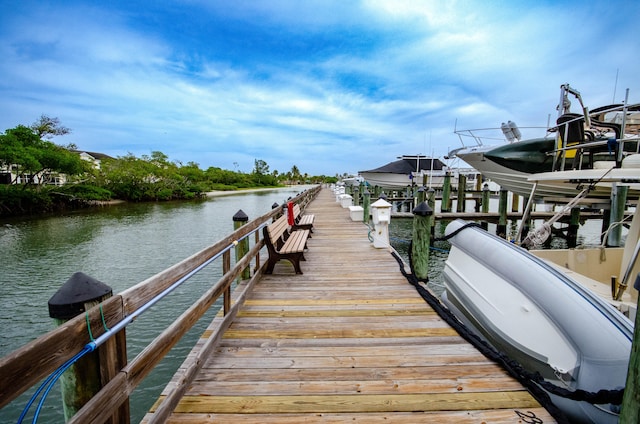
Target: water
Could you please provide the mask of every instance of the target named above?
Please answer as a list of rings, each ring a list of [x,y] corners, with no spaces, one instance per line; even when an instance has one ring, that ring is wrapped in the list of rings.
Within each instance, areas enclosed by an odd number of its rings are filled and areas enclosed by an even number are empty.
[[[161,271],[219,240],[233,231],[232,217],[240,208],[252,219],[267,213],[273,203],[283,204],[286,200],[307,188],[299,187],[214,197],[205,201],[138,204],[126,204],[56,216],[0,220],[0,245],[3,251],[0,266],[0,358],[54,328],[53,321],[48,315],[47,301],[74,272],[81,271],[112,287],[114,295]],[[221,276],[219,260],[176,290],[167,300],[160,302],[127,327],[128,358],[132,358]],[[155,400],[193,345],[218,310],[212,308],[131,396],[131,422],[139,422]],[[57,386],[51,391],[38,420],[42,423],[63,422],[60,393]],[[0,410],[0,423],[15,423],[34,389]]]

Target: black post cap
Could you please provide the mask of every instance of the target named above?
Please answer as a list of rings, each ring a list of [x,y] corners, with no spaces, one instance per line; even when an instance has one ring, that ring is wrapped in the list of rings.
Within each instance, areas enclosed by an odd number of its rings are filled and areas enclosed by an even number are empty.
[[[241,209],[233,216],[232,220],[235,222],[247,222],[249,218]]]
[[[75,272],[67,281],[48,301],[49,312],[50,318],[65,319],[70,319],[84,312],[85,312],[85,303],[98,300],[109,294],[112,294],[112,288],[109,286],[81,272]]]
[[[422,202],[412,210],[414,215],[424,216],[428,216],[433,215],[433,210],[426,202]]]

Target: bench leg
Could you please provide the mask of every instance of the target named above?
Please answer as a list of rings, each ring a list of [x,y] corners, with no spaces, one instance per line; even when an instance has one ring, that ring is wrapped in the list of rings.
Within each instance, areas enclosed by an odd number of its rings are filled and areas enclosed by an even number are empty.
[[[275,257],[269,256],[265,270],[264,274],[272,274],[276,263],[280,260],[288,260],[293,266],[296,274],[303,274],[303,273],[300,267],[300,261],[307,261],[302,252],[297,254],[279,255]]]
[[[279,259],[280,258],[275,258],[271,256],[273,255],[269,255],[265,271],[265,274],[272,274],[275,265]]]
[[[289,256],[291,257],[286,258],[291,262],[294,267],[296,274],[303,274],[300,267],[300,259],[305,260],[303,254],[299,254],[294,255]]]

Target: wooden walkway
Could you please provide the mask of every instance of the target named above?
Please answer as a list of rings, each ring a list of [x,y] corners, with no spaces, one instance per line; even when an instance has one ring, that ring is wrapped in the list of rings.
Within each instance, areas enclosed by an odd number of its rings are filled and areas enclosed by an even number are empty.
[[[348,210],[341,208],[329,190],[324,189],[306,210],[316,215],[315,228],[302,269],[305,275],[295,275],[291,266],[281,261],[272,275],[263,276],[221,342],[171,416],[169,423],[301,423],[325,422],[400,423],[488,423],[555,422],[520,384],[468,344],[437,316],[399,272],[397,263],[386,249],[374,249],[368,238],[366,225],[350,221]],[[203,335],[199,346],[212,333],[209,329]],[[153,416],[154,407],[144,420]]]

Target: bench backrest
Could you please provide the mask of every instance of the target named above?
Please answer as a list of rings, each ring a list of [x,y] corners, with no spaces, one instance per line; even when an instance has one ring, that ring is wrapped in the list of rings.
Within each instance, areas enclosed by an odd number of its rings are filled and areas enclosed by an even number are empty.
[[[295,204],[293,208],[294,221],[295,220],[297,220],[301,213],[301,209],[299,205],[300,204]]]
[[[283,236],[287,231],[289,227],[286,215],[283,215],[274,222],[266,227],[268,232],[271,243],[275,246],[279,248],[284,240],[283,241]]]

